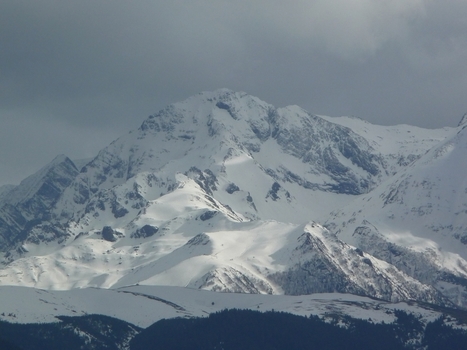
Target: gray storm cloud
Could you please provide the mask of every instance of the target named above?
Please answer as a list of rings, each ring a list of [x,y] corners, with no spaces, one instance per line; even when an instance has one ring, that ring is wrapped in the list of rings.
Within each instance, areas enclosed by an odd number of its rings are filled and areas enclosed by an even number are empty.
[[[300,0],[288,3],[278,0],[269,2],[267,7],[264,3],[254,2],[254,13],[258,18],[250,18],[252,24],[258,20],[270,35],[269,40],[274,41],[278,38],[282,38],[282,44],[292,43],[296,47],[307,46],[311,49],[325,49],[328,53],[341,56],[348,59],[363,58],[367,55],[372,55],[386,43],[395,40],[405,40],[410,31],[410,26],[413,22],[421,20],[426,16],[425,4],[420,0],[409,0],[379,1],[364,0],[308,1]],[[240,6],[248,7],[247,2],[240,2]]]
[[[428,127],[454,126],[466,110],[467,73],[464,65],[467,60],[467,2],[455,0],[335,0],[255,1],[237,0],[160,1],[88,0],[75,1],[41,0],[14,0],[0,3],[0,165],[0,183],[17,182],[61,152],[75,158],[90,157],[119,135],[137,127],[146,116],[169,104],[201,91],[226,87],[255,95],[277,106],[297,104],[313,113],[335,116],[355,115],[374,123],[388,124],[405,123]]]

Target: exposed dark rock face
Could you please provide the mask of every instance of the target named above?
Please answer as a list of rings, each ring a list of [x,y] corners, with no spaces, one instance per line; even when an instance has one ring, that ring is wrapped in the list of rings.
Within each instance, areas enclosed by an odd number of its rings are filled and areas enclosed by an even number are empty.
[[[307,184],[307,188],[316,187],[328,191],[355,195],[365,193],[374,188],[378,182],[377,178],[385,167],[382,157],[375,153],[367,141],[346,127],[328,122],[316,116],[309,115],[300,120],[300,125],[289,127],[278,113],[273,113],[271,119],[274,131],[272,135],[282,149],[309,164],[319,173],[328,175],[336,182],[327,186],[320,184]],[[348,160],[360,170],[356,171],[343,164],[343,160]],[[288,180],[296,182],[303,186],[303,181],[296,177],[288,176]]]
[[[0,204],[0,251],[7,251],[28,238],[35,226],[43,222],[51,219],[51,211],[65,190],[79,173],[71,159],[64,156],[58,156],[48,165],[23,181],[17,186],[9,191],[8,196],[5,196]],[[31,237],[32,242],[37,241],[37,237]]]
[[[278,199],[279,199],[278,192],[281,187],[279,183],[275,182],[274,182],[271,188],[271,189],[268,193],[266,197],[266,198],[270,197],[271,199],[275,201]]]
[[[158,232],[159,230],[159,228],[151,225],[145,225],[143,226],[135,231],[135,232],[131,234],[131,238],[147,238],[152,236]]]
[[[230,268],[222,268],[211,271],[206,274],[200,279],[199,279],[194,287],[201,289],[208,289],[219,292],[240,293],[245,293],[254,294],[265,293],[272,294],[272,288],[267,284],[260,280],[256,279],[251,276],[247,276],[241,272],[233,268],[229,267]]]
[[[197,235],[189,240],[186,244],[186,246],[192,246],[207,245],[211,243],[209,236],[204,233],[201,233]]]
[[[216,211],[206,211],[206,212],[199,216],[200,220],[205,221],[210,219],[214,217],[218,212]]]
[[[109,226],[105,226],[102,230],[101,232],[102,236],[103,239],[110,242],[114,242],[118,239],[115,236],[115,231]]]
[[[461,276],[457,276],[450,272],[441,270],[430,252],[418,252],[408,248],[390,242],[382,236],[376,228],[367,221],[365,226],[360,226],[355,229],[354,235],[357,239],[358,246],[357,250],[361,252],[364,251],[375,257],[391,264],[408,275],[424,283],[434,286],[441,285],[445,282],[451,284],[450,291],[446,290],[442,290],[445,297],[453,303],[466,309],[467,305],[464,289],[467,287],[467,279]]]
[[[13,244],[19,239],[19,235],[24,229],[28,221],[16,207],[9,204],[5,204],[0,209],[0,249],[4,250],[9,247]]]
[[[231,183],[227,186],[226,190],[229,194],[233,194],[235,192],[239,191],[240,189],[238,186],[233,183]]]
[[[272,274],[268,277],[283,289],[286,294],[299,295],[334,291],[335,292],[366,295],[394,302],[407,299],[415,299],[442,305],[452,305],[449,301],[433,288],[409,281],[399,272],[394,269],[389,269],[383,272],[378,266],[374,266],[370,255],[366,255],[361,249],[356,249],[340,241],[332,233],[326,233],[326,239],[324,240],[306,231],[298,238],[296,247],[291,256],[299,257],[299,262],[286,271]],[[395,279],[398,283],[394,284]]]
[[[191,167],[185,174],[189,177],[194,179],[199,186],[209,194],[212,195],[214,190],[216,192],[218,182],[216,177],[214,173],[209,169],[202,171],[195,167]]]

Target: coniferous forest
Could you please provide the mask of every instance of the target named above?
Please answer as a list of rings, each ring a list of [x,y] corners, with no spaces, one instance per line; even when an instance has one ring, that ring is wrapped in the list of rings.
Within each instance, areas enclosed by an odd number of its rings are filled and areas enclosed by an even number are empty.
[[[395,350],[399,349],[456,350],[467,349],[467,331],[446,324],[444,318],[440,318],[426,325],[414,315],[401,311],[396,312],[396,321],[392,323],[375,323],[343,316],[328,317],[326,321],[316,316],[304,317],[282,312],[262,312],[247,310],[231,309],[212,314],[204,318],[184,318],[161,320],[146,328],[142,329],[120,320],[105,316],[93,315],[74,317],[61,317],[60,322],[48,324],[13,324],[0,321],[0,349],[34,349],[129,349],[133,350],[152,349],[202,349],[207,350],[222,349],[226,350],[297,349],[318,349],[322,350],[345,349],[368,349]]]

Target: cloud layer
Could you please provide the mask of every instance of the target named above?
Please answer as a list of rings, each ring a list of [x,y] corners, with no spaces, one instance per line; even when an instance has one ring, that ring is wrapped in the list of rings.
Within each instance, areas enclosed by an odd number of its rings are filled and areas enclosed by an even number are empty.
[[[467,2],[458,0],[384,0],[380,1],[360,0],[297,0],[287,3],[279,0],[233,1],[224,0],[170,1],[83,0],[79,1],[40,0],[36,1],[17,0],[0,3],[0,124],[0,183],[17,182],[61,152],[77,158],[91,156],[120,134],[137,127],[145,117],[168,104],[185,98],[200,91],[226,87],[251,93],[277,106],[297,104],[314,113],[334,116],[355,115],[374,123],[388,124],[405,123],[428,127],[454,126],[466,110],[467,72],[464,65],[467,60]]]

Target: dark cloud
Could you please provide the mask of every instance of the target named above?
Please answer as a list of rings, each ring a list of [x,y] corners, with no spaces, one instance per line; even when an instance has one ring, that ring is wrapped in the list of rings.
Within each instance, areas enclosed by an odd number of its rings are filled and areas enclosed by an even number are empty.
[[[405,123],[428,127],[454,126],[466,110],[467,72],[464,65],[467,60],[467,2],[458,0],[395,0],[391,1],[349,0],[246,1],[208,0],[191,1],[61,0],[14,0],[0,3],[0,153],[0,183],[15,182],[37,169],[60,152],[78,158],[91,156],[113,139],[138,126],[145,117],[168,104],[185,98],[200,91],[226,87],[251,93],[277,106],[297,104],[314,113],[334,116],[355,115],[374,123],[390,124]]]

